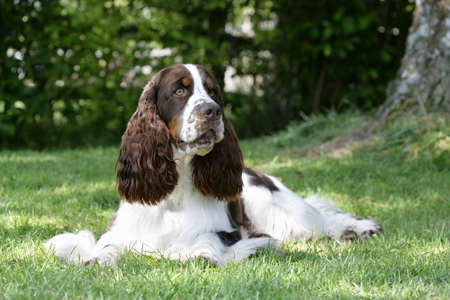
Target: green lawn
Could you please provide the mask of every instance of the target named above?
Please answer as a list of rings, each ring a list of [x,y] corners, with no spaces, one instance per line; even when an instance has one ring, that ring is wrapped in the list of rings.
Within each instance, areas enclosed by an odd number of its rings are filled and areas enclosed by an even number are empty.
[[[354,243],[320,240],[283,244],[281,251],[262,251],[240,264],[229,264],[223,268],[213,268],[196,261],[180,264],[176,261],[160,260],[134,254],[125,254],[118,262],[117,269],[75,266],[60,261],[44,249],[41,244],[57,234],[89,229],[99,236],[118,207],[118,197],[115,191],[114,166],[118,151],[118,147],[45,152],[25,151],[0,151],[0,299],[56,298],[61,299],[146,299],[153,298],[170,299],[217,298],[240,299],[320,299],[399,298],[450,299],[450,142],[448,136],[450,129],[450,117],[440,114],[414,118],[401,118],[378,132],[371,140],[339,153],[318,153],[316,145],[361,127],[371,118],[355,113],[315,118],[309,122],[290,126],[285,132],[269,137],[241,142],[247,166],[274,175],[301,196],[315,191],[336,201],[342,209],[380,222],[386,234],[362,243]]]

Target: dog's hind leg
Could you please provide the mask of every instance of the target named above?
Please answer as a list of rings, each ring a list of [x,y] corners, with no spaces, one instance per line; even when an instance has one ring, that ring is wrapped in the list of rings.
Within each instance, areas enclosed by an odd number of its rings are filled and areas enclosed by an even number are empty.
[[[361,240],[382,232],[381,226],[377,222],[363,219],[342,211],[331,201],[323,198],[318,195],[311,195],[304,199],[295,194],[275,178],[264,174],[254,172],[243,176],[244,182],[243,200],[245,212],[251,222],[251,232],[257,232],[269,235],[278,240],[297,240],[301,238],[311,238],[325,236],[335,239],[349,240],[355,236]]]

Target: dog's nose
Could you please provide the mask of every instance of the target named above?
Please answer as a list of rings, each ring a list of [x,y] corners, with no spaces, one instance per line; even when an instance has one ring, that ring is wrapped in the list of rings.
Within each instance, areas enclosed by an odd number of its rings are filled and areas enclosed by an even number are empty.
[[[202,107],[200,109],[200,113],[205,117],[210,120],[214,120],[213,121],[217,120],[221,117],[222,113],[221,107],[218,104],[214,103],[209,103],[202,105]]]

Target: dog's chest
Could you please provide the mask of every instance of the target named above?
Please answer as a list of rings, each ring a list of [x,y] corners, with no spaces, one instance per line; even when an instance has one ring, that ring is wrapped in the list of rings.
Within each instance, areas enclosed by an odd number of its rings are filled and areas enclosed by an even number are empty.
[[[234,230],[232,227],[228,217],[226,203],[218,200],[203,196],[195,189],[189,176],[180,174],[178,185],[172,194],[162,202],[155,206],[145,206],[138,204],[133,204],[123,203],[120,207],[116,221],[116,228],[126,229],[127,234],[134,240],[138,240],[142,237],[148,236],[152,236],[152,240],[158,245],[162,239],[166,243],[193,242],[200,235],[206,233],[213,233],[223,231],[230,232]]]
[[[161,206],[158,213],[163,217],[159,219],[161,228],[167,228],[167,234],[184,235],[191,238],[201,234],[210,232],[229,231],[233,230],[229,221],[226,203],[210,198],[202,196],[193,186],[190,181],[180,181],[176,189]]]

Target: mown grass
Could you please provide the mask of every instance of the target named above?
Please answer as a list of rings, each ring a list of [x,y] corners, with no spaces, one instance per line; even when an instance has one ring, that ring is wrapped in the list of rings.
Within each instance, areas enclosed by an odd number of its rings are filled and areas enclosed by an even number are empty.
[[[418,117],[404,116],[378,132],[370,141],[357,145],[340,157],[325,154],[311,155],[318,144],[362,127],[370,120],[370,116],[348,113],[317,117],[306,123],[292,125],[286,131],[271,137],[242,141],[246,165],[275,176],[301,196],[315,191],[336,201],[344,210],[379,221],[386,233],[363,243],[344,243],[322,240],[282,244],[282,251],[262,251],[240,264],[229,264],[223,268],[213,268],[196,261],[180,264],[176,261],[160,260],[134,254],[124,254],[116,269],[74,266],[60,261],[42,247],[42,243],[58,233],[89,229],[99,236],[118,207],[118,197],[114,188],[114,170],[117,148],[46,152],[20,151],[0,151],[0,299],[124,299],[213,299],[328,299],[399,298],[449,299],[450,295],[450,172],[448,135],[450,131],[450,117],[444,114],[430,114]]]

